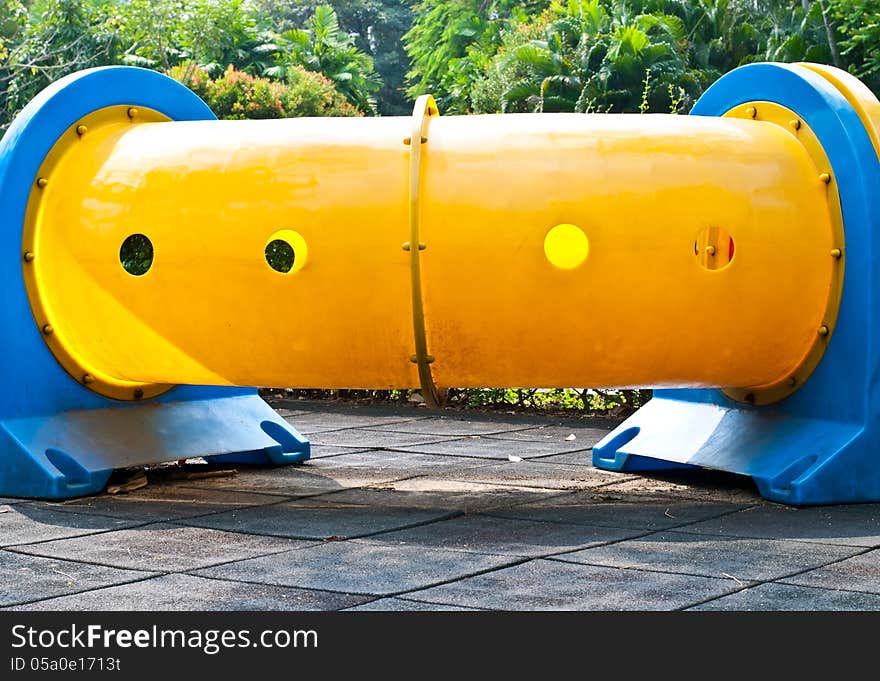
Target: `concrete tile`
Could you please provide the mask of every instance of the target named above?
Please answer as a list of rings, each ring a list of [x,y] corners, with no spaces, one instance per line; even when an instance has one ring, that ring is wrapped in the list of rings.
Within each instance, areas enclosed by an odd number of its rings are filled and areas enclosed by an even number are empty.
[[[312,442],[321,445],[343,447],[382,449],[391,449],[408,446],[450,441],[455,438],[432,435],[401,433],[370,429],[355,428],[353,429],[337,430],[316,433],[312,437]]]
[[[398,414],[385,414],[363,410],[342,412],[320,411],[294,415],[284,418],[292,425],[302,433],[309,436],[330,431],[373,426],[395,426],[413,421],[420,418],[424,418],[424,414],[418,414],[414,412],[410,415]]]
[[[184,521],[187,525],[233,531],[254,535],[266,535],[313,540],[326,540],[330,538],[348,538],[364,536],[387,530],[398,529],[448,517],[451,512],[444,510],[408,508],[373,507],[330,502],[332,495],[325,502],[302,500],[256,509],[245,509]]]
[[[831,589],[842,589],[880,594],[880,548],[867,553],[863,553],[832,564],[781,580],[785,583]]]
[[[455,471],[464,471],[480,466],[489,465],[492,461],[406,452],[375,451],[356,453],[309,462],[310,470],[318,472],[326,472],[334,476],[343,474],[353,476],[385,476],[385,480],[400,479],[426,474],[434,474]]]
[[[880,545],[880,504],[857,504],[853,505],[797,508],[766,503],[760,506],[746,509],[736,513],[689,526],[687,531],[702,534],[790,540],[869,547]]]
[[[389,483],[376,487],[368,487],[348,490],[322,497],[321,500],[330,503],[358,504],[372,508],[423,508],[470,512],[500,508],[555,496],[561,494],[560,490],[531,487],[507,486],[424,477],[419,477]]]
[[[673,500],[642,500],[630,501],[623,497],[603,494],[603,488],[594,492],[576,492],[502,510],[491,511],[490,515],[540,521],[563,522],[610,527],[630,528],[646,530],[661,530],[711,518],[740,509],[739,505]]]
[[[415,547],[387,546],[366,542],[332,542],[299,550],[201,570],[197,574],[211,577],[324,590],[353,594],[389,595],[408,590],[422,588],[445,580],[454,579],[510,563],[511,558],[437,549],[429,550]]]
[[[838,591],[774,583],[763,584],[690,608],[694,611],[880,611],[880,595],[846,591]]]
[[[184,574],[172,574],[134,583],[105,588],[74,596],[64,596],[17,607],[16,610],[105,611],[313,611],[342,609],[363,603],[368,597],[291,588],[210,579]]]
[[[534,423],[529,422],[528,418],[510,418],[506,419],[457,416],[436,415],[436,412],[416,421],[406,422],[373,426],[369,429],[381,430],[391,432],[416,434],[421,435],[458,437],[500,434],[536,427]]]
[[[563,465],[568,465],[585,466],[593,468],[591,449],[577,451],[553,455],[534,459],[535,463],[545,463]],[[630,474],[626,474],[617,472],[607,471],[605,472],[617,476],[622,481],[634,477]]]
[[[537,522],[494,517],[486,515],[467,515],[413,528],[388,533],[357,541],[427,548],[438,548],[492,554],[535,557],[607,542],[617,541],[638,535],[638,530],[630,530],[562,523]]]
[[[82,513],[141,522],[155,522],[185,518],[243,507],[269,504],[284,500],[289,497],[225,489],[213,489],[220,480],[226,481],[236,479],[236,475],[222,478],[210,478],[200,481],[183,480],[145,487],[131,493],[114,495],[105,494],[56,502],[35,502],[43,508],[64,512]]]
[[[369,448],[363,447],[352,447],[332,445],[325,445],[316,443],[312,440],[310,450],[310,460],[336,456],[341,455],[369,451]]]
[[[489,435],[493,439],[500,439],[518,442],[564,443],[579,450],[589,449],[607,435],[616,426],[615,422],[587,425],[581,424],[573,420],[571,424],[539,426],[529,429]]]
[[[299,409],[279,408],[274,409],[278,414],[284,418],[305,415],[312,413],[311,411]]]
[[[471,436],[466,438],[431,444],[404,446],[397,448],[402,451],[463,457],[500,460],[507,460],[510,455],[525,459],[548,456],[585,448],[583,443],[559,441],[544,442],[538,441],[514,441],[478,436]]]
[[[389,458],[389,453],[370,451],[311,460],[295,466],[277,467],[239,467],[237,476],[209,479],[187,485],[194,488],[215,490],[220,495],[226,490],[257,491],[263,494],[273,494],[296,498],[308,497],[365,485],[380,484],[404,477],[415,475],[418,462],[414,465],[398,458]]]
[[[309,542],[302,542],[263,536],[256,536],[169,524],[156,524],[143,527],[103,534],[99,542],[87,537],[56,540],[15,549],[33,555],[73,560],[124,568],[166,572],[180,572],[216,564],[307,546]]]
[[[622,475],[587,466],[582,466],[544,463],[541,459],[516,462],[506,461],[458,471],[454,470],[445,475],[452,479],[503,485],[550,488],[566,490],[590,489],[619,482]]]
[[[630,496],[653,497],[667,497],[743,504],[752,505],[765,503],[751,478],[720,471],[703,469],[693,470],[666,471],[661,473],[650,473],[615,482],[603,488],[610,494],[619,493]]]
[[[612,567],[645,569],[745,581],[757,581],[774,580],[789,574],[844,558],[853,554],[856,549],[824,545],[806,545],[798,542],[722,537],[711,537],[680,532],[662,532],[609,545],[592,548],[563,555],[555,558],[563,561]]]
[[[128,527],[136,523],[118,519],[62,511],[33,502],[7,506],[7,510],[0,514],[0,546],[10,546],[73,536],[89,534]]]
[[[441,604],[419,602],[401,598],[392,597],[390,598],[381,598],[364,604],[346,609],[352,611],[380,611],[384,612],[391,611],[479,611],[479,609],[460,606],[452,606]]]
[[[408,594],[413,599],[431,602],[504,610],[673,610],[702,599],[727,593],[731,590],[731,580],[718,580],[710,578],[579,565],[539,559],[533,561]]]
[[[107,567],[20,554],[6,551],[0,551],[0,607],[13,605],[56,596],[65,596],[86,590],[138,580],[150,576],[147,572],[115,569]]]

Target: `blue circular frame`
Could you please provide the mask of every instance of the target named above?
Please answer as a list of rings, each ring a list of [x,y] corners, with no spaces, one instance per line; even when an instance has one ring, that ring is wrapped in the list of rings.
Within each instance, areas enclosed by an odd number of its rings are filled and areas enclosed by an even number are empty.
[[[863,419],[871,374],[879,359],[872,335],[880,270],[872,266],[872,226],[880,220],[880,163],[871,140],[858,114],[834,86],[812,70],[793,64],[759,63],[741,67],[725,75],[708,89],[693,108],[692,115],[720,116],[735,107],[749,102],[768,101],[794,110],[815,132],[831,164],[839,194],[844,224],[846,259],[842,296],[837,325],[826,352],[813,374],[800,389],[780,404],[792,407],[805,416]]]
[[[129,404],[105,398],[85,388],[67,374],[45,345],[33,320],[21,272],[22,232],[28,200],[38,171],[46,156],[62,134],[83,117],[99,109],[120,105],[154,109],[173,120],[211,120],[217,117],[198,96],[182,84],[160,73],[136,67],[110,66],[85,70],[64,77],[45,88],[20,112],[0,141],[0,256],[0,287],[4,293],[0,305],[0,342],[5,350],[0,371],[4,381],[0,387],[0,418],[17,418],[77,409],[88,409]],[[253,389],[180,386],[151,401],[160,402],[255,394]]]
[[[724,470],[752,477],[764,497],[785,503],[803,505],[880,500],[880,420],[880,357],[876,333],[880,286],[880,266],[874,253],[872,231],[880,222],[880,162],[869,135],[858,114],[835,85],[811,69],[797,65],[762,63],[737,68],[713,84],[695,106],[692,115],[719,116],[738,106],[752,102],[767,101],[793,110],[815,132],[832,167],[843,215],[846,256],[842,296],[836,328],[825,353],[812,375],[799,390],[780,402],[766,406],[751,406],[735,402],[716,389],[657,390],[653,401],[633,415],[593,448],[593,464],[606,470],[633,471],[699,466]],[[709,417],[720,417],[707,441],[704,426]],[[670,442],[681,439],[681,455],[670,453]]]

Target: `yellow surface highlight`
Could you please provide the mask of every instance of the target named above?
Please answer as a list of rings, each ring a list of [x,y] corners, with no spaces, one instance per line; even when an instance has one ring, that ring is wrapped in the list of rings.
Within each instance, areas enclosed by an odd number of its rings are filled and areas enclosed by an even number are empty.
[[[522,114],[432,118],[425,143],[413,138],[410,118],[308,119],[132,123],[94,120],[78,143],[61,146],[53,158],[49,184],[32,195],[26,232],[37,259],[24,266],[36,322],[57,328],[49,347],[99,377],[123,385],[195,384],[345,388],[412,388],[420,385],[414,345],[412,262],[418,256],[426,345],[437,386],[753,387],[786,381],[809,354],[829,308],[840,263],[828,257],[837,240],[828,185],[818,181],[817,163],[796,135],[769,121],[658,115]],[[264,249],[271,236],[290,230],[301,236],[308,255],[295,276],[281,275],[266,264]],[[145,276],[131,277],[119,265],[119,244],[132,233],[145,233],[154,244],[155,262]],[[735,240],[735,257],[723,268],[708,269],[694,253],[695,237],[711,227]],[[587,243],[566,237],[561,263],[583,262],[569,270],[554,265],[544,247],[550,226],[577,226]],[[412,223],[426,250],[400,248],[412,239]],[[418,169],[411,167],[412,149],[419,149]]]
[[[551,264],[561,269],[573,269],[581,265],[587,258],[589,251],[589,241],[583,230],[573,224],[559,224],[550,229],[544,239],[544,253]]]

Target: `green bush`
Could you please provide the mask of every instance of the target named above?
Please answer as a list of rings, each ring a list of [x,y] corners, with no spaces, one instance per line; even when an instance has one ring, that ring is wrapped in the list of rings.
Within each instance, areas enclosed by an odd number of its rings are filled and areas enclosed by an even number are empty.
[[[220,119],[258,119],[312,116],[358,116],[362,114],[337,91],[331,81],[322,75],[299,66],[289,68],[284,82],[257,77],[236,69],[231,64],[222,75],[213,79],[202,69],[190,62],[170,69],[168,74],[191,89],[204,100]]]

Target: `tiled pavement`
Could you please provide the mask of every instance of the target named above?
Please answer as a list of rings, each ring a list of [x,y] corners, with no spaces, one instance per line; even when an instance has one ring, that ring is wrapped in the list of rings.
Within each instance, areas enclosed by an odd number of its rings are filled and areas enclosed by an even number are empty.
[[[155,470],[149,486],[125,495],[105,495],[59,503],[0,499],[0,607],[20,609],[123,610],[464,610],[468,609],[711,610],[880,610],[880,504],[794,509],[762,501],[747,479],[707,471],[640,476],[606,473],[590,466],[590,446],[614,425],[610,422],[514,415],[294,402],[279,406],[280,412],[313,440],[313,460],[287,468],[238,468],[234,474],[203,478],[207,466]]]

